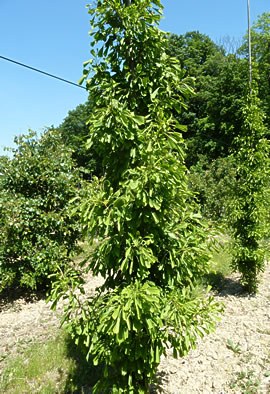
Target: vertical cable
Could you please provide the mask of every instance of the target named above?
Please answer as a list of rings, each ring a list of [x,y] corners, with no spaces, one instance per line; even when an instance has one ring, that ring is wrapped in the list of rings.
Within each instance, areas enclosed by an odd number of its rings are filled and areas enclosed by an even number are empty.
[[[250,95],[252,92],[252,58],[251,41],[251,35],[250,18],[250,0],[247,0],[247,6],[248,24],[248,43],[249,61],[249,81]]]

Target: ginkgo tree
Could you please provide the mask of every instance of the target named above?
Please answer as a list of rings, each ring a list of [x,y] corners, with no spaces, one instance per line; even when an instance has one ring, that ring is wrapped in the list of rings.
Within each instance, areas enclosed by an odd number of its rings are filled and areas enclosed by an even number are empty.
[[[230,221],[233,238],[233,268],[241,273],[241,282],[249,293],[256,293],[258,290],[259,276],[260,272],[264,271],[266,256],[266,250],[263,244],[264,239],[268,236],[269,230],[268,220],[269,182],[269,146],[266,136],[266,128],[264,124],[265,117],[261,107],[261,103],[257,95],[257,90],[254,83],[252,93],[247,96],[246,103],[242,110],[243,124],[238,136],[234,140],[234,150],[233,155],[236,166],[236,180],[234,194],[231,204],[231,214]]]
[[[91,247],[91,256],[77,269],[70,269],[60,275],[54,286],[51,297],[55,302],[62,297],[67,299],[63,321],[77,342],[86,349],[94,364],[103,366],[103,376],[93,388],[95,393],[147,393],[160,361],[167,348],[171,348],[175,357],[184,355],[194,346],[198,338],[213,329],[219,307],[202,287],[197,287],[196,283],[208,270],[209,258],[206,245],[207,229],[203,226],[192,196],[188,190],[182,129],[173,116],[185,107],[185,97],[192,94],[191,80],[185,79],[177,61],[166,54],[167,39],[165,34],[157,28],[162,14],[161,0],[108,0],[98,1],[88,10],[91,16],[92,58],[85,64],[84,77],[93,105],[88,122],[89,128],[88,147],[94,146],[96,151],[103,159],[104,177],[94,179],[75,202],[80,213],[86,239]],[[96,275],[101,274],[105,282],[94,295],[79,296],[78,288],[83,293],[82,273],[90,270]]]

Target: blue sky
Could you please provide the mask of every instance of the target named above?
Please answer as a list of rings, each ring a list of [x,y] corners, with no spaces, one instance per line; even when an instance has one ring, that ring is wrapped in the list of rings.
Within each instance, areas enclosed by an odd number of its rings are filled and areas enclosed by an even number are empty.
[[[0,0],[0,55],[22,62],[69,80],[76,82],[80,79],[82,72],[82,63],[89,58],[89,18],[85,5],[90,1],[78,0],[12,0]],[[60,124],[69,111],[87,100],[87,92],[81,89],[17,66],[0,59],[0,155],[4,146],[11,146],[15,135],[26,133],[30,129],[40,132],[52,125],[56,126]],[[246,13],[246,0],[184,0],[164,0],[164,18],[160,26],[164,30],[179,34],[183,34],[188,31],[197,30],[210,36],[216,42],[228,36],[238,40],[245,34],[247,28]],[[251,0],[251,17],[253,22],[261,13],[270,11],[270,5],[269,0]]]

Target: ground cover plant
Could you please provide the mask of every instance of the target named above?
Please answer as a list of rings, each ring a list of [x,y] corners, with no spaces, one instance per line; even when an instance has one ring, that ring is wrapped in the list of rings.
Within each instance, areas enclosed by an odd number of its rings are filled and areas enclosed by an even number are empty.
[[[84,78],[92,100],[92,112],[88,121],[89,129],[88,147],[94,146],[96,151],[103,159],[104,177],[93,180],[74,204],[78,204],[85,236],[93,251],[88,260],[83,262],[78,270],[70,269],[60,273],[50,297],[55,303],[62,297],[67,300],[63,322],[78,344],[84,347],[95,365],[103,366],[103,376],[93,388],[93,392],[134,393],[148,393],[162,355],[166,353],[166,347],[172,347],[175,357],[184,355],[195,345],[197,338],[213,329],[216,316],[221,307],[197,283],[209,269],[209,258],[206,239],[210,233],[202,223],[192,196],[188,189],[182,128],[172,114],[181,112],[185,105],[185,97],[192,94],[191,79],[184,79],[182,71],[177,60],[168,56],[164,50],[167,44],[166,35],[157,28],[162,12],[160,0],[110,0],[106,2],[97,1],[89,10],[91,17],[92,59],[85,64]],[[95,275],[101,274],[105,281],[96,294],[80,298],[78,291],[84,292],[82,272],[91,270]]]
[[[31,392],[47,393],[64,392],[64,388],[66,383],[67,372],[72,370],[74,363],[66,357],[65,338],[63,335],[51,340],[49,340],[45,343],[33,343],[29,345],[27,349],[17,356],[9,359],[0,379],[0,392],[16,394]]]

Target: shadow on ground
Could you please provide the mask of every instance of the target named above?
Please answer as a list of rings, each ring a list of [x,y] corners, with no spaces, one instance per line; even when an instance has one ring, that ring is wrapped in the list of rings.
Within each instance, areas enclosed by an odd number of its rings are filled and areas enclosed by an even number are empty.
[[[85,352],[79,347],[78,347],[70,337],[67,337],[66,342],[67,355],[74,361],[74,367],[66,379],[65,394],[92,394],[92,388],[101,377],[102,375],[102,368],[100,367],[94,366],[92,361],[90,358],[87,362]]]
[[[95,384],[102,378],[103,374],[103,368],[101,367],[94,366],[92,360],[86,361],[86,355],[74,342],[71,338],[67,338],[66,341],[67,350],[67,354],[75,363],[75,367],[67,377],[66,382],[64,394],[92,394],[92,389]],[[164,383],[168,381],[168,374],[162,371],[157,373],[154,383],[151,386],[149,390],[149,394],[153,394],[164,393],[163,386],[164,388]],[[111,390],[107,391],[98,394],[107,394],[111,393]]]
[[[164,371],[161,371],[156,374],[154,383],[151,385],[150,390],[150,394],[157,394],[161,393],[165,394],[164,387],[169,381],[169,375],[168,373]]]
[[[26,303],[32,303],[38,301],[42,299],[46,299],[46,290],[33,290],[25,289],[18,287],[11,287],[4,290],[0,293],[0,312],[13,306],[13,305],[16,301],[21,300],[25,302]]]
[[[206,275],[205,279],[206,283],[210,285],[215,292],[220,296],[224,296],[225,297],[227,296],[246,297],[250,296],[246,289],[240,282],[240,278],[236,277],[225,277],[222,273],[218,272],[216,273],[211,273],[207,275]]]

